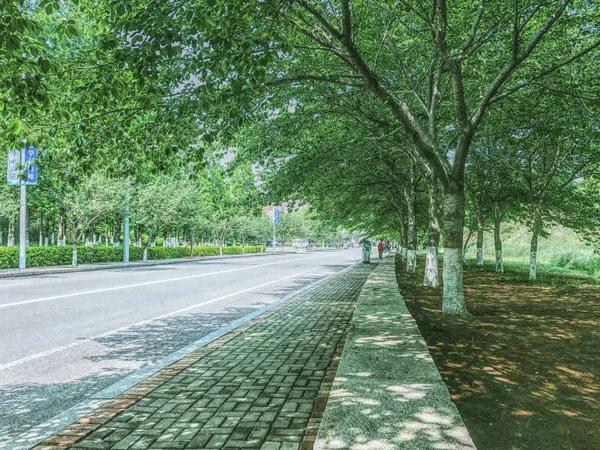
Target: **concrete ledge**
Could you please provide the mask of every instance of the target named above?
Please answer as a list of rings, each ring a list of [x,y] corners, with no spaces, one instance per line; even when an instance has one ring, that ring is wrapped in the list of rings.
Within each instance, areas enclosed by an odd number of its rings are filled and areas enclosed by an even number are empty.
[[[428,351],[427,347],[397,288],[395,273],[394,256],[384,259],[368,278],[359,297],[353,319],[314,448],[316,450],[394,450],[399,449],[430,450],[474,450],[475,446]]]

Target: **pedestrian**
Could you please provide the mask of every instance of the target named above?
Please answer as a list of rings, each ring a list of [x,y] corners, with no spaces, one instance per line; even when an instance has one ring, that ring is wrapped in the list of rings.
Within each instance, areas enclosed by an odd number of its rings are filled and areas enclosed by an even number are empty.
[[[379,255],[379,260],[382,260],[383,256],[384,245],[382,239],[379,239],[377,247]]]

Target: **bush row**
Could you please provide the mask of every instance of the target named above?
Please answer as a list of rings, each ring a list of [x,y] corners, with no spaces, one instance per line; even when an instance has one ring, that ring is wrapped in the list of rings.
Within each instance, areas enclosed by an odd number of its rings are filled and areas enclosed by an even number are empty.
[[[27,267],[35,267],[68,265],[72,264],[72,246],[63,247],[27,247]],[[78,246],[78,264],[106,262],[117,262],[122,261],[123,247],[106,247],[102,246],[92,247]],[[191,247],[149,247],[148,252],[148,260],[183,258],[191,257]],[[0,247],[0,269],[13,268],[18,268],[19,252],[18,246],[12,247]],[[219,256],[219,248],[208,246],[195,246],[193,250],[193,257]],[[143,257],[143,249],[138,247],[130,247],[130,261],[140,261]],[[229,246],[223,248],[223,255],[243,254],[241,246]],[[245,246],[245,253],[261,253],[261,246]]]

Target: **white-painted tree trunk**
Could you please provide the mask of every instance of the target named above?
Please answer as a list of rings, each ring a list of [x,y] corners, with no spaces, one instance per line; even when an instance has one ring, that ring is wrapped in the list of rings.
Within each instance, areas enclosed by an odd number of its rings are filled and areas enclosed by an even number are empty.
[[[483,248],[477,248],[477,264],[478,266],[482,266],[484,265]]]
[[[409,273],[415,273],[416,271],[416,250],[408,250],[407,253],[407,260],[406,271]]]
[[[407,247],[406,270],[409,273],[416,273],[416,251],[418,243],[416,224],[416,207],[415,209],[416,194],[413,188],[413,182],[414,168],[411,163],[410,171],[411,175],[411,181],[410,186],[405,191],[406,214],[407,230]]]
[[[536,205],[534,212],[535,214],[533,230],[530,247],[530,254],[529,277],[529,281],[535,281],[537,278],[537,256],[539,235],[543,230],[543,222],[541,214],[538,206]]]
[[[72,267],[77,267],[78,263],[78,252],[77,245],[73,245],[72,250]]]
[[[407,256],[408,250],[407,248],[403,248],[401,249],[402,255],[402,257],[405,262],[408,258],[408,254]]]
[[[501,248],[500,250],[496,250],[496,272],[501,273],[505,272],[504,271],[503,262],[503,256]]]
[[[148,251],[148,250],[147,246],[144,246],[143,251],[143,259],[141,260],[146,261],[147,261]]]
[[[437,288],[439,285],[439,270],[438,253],[440,230],[437,181],[433,176],[429,181],[428,185],[429,195],[429,214],[428,241],[427,252],[423,284],[425,286]]]
[[[423,285],[426,286],[435,288],[439,286],[438,261],[438,248],[433,246],[427,247],[427,252],[425,269]]]
[[[531,281],[535,281],[537,277],[537,256],[536,252],[531,252],[530,255],[529,276],[529,280]]]

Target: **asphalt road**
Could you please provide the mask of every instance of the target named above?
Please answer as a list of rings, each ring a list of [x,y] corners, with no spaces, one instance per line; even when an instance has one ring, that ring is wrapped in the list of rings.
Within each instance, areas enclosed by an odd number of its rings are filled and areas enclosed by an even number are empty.
[[[146,365],[153,363],[229,323],[254,311],[318,279],[342,270],[360,259],[360,249],[293,253],[149,267],[7,279],[0,279],[0,447],[18,435],[70,408]]]

